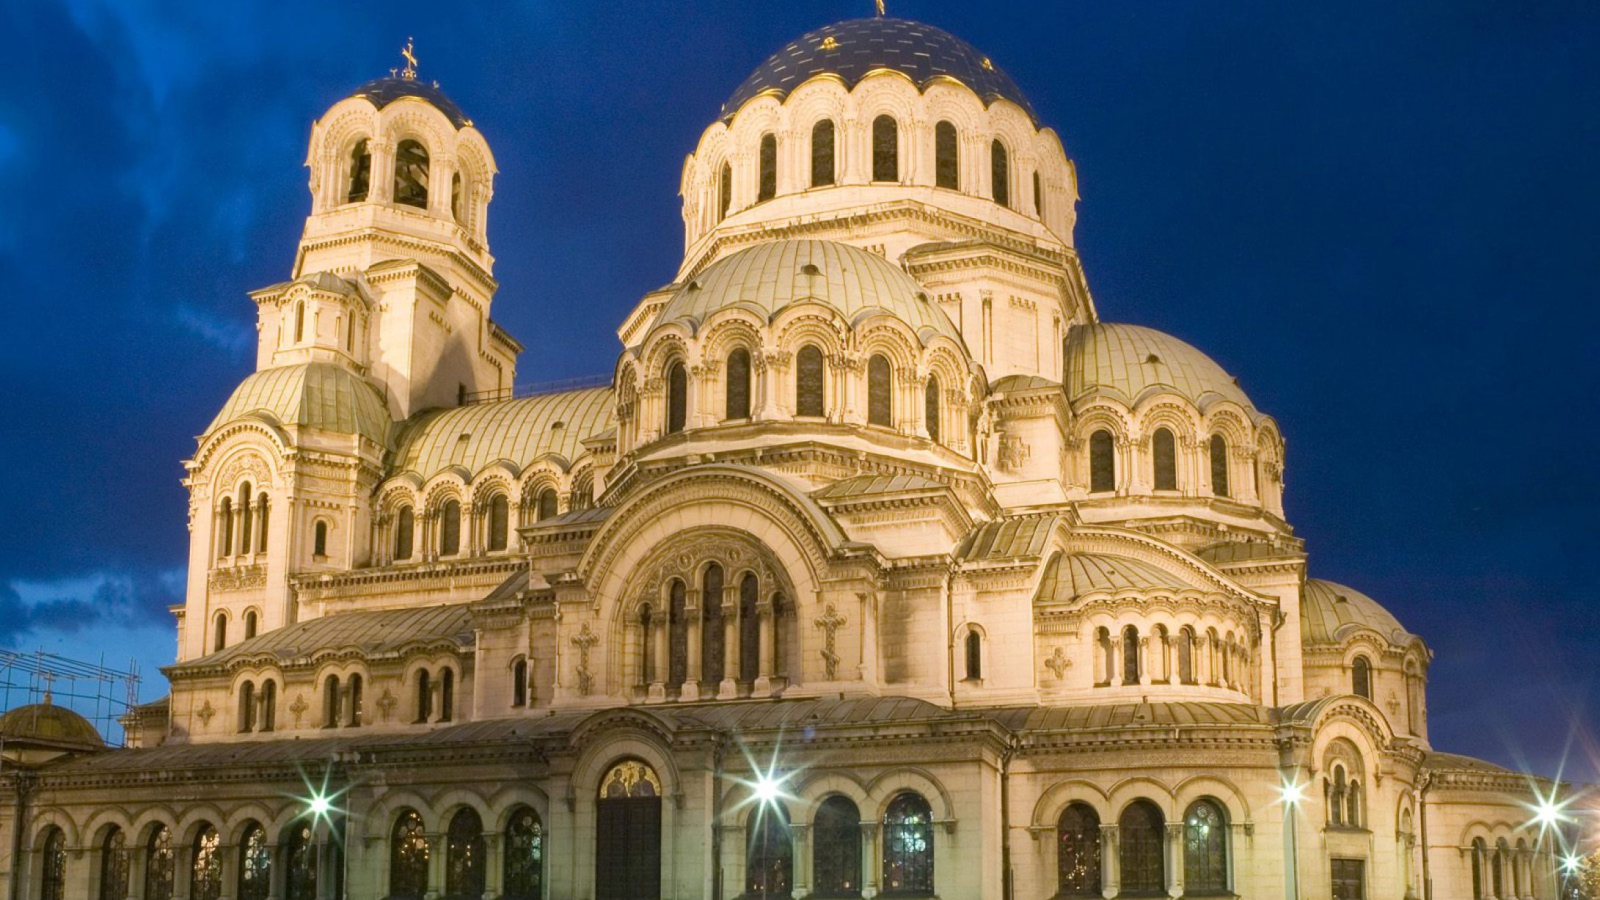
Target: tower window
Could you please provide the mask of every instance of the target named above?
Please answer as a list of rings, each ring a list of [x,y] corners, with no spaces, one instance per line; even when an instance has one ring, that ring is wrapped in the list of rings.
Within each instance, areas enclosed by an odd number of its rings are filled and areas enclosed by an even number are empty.
[[[463,206],[463,181],[460,172],[455,172],[452,177],[451,194],[451,208],[453,218],[461,225],[465,225]]]
[[[431,717],[433,708],[431,682],[429,673],[425,668],[417,671],[417,719],[417,723],[427,723]]]
[[[796,356],[796,415],[821,417],[825,415],[824,387],[824,362],[822,352],[815,345],[807,344],[800,349]]]
[[[305,310],[303,302],[296,302],[295,311],[294,339],[296,343],[302,342],[305,338]]]
[[[250,552],[253,546],[251,541],[253,524],[252,492],[250,484],[246,482],[240,490],[239,505],[242,512],[241,521],[241,532],[238,552],[243,555]]]
[[[314,539],[313,556],[321,558],[327,556],[327,546],[328,528],[326,522],[320,520],[315,523],[314,532]]]
[[[441,672],[440,683],[440,721],[445,722],[451,721],[453,717],[453,700],[454,678],[453,669],[446,668]]]
[[[261,492],[257,498],[256,552],[263,553],[267,551],[268,537],[268,517],[269,501],[266,492]]]
[[[1212,491],[1215,496],[1222,497],[1230,497],[1228,476],[1227,441],[1222,435],[1218,434],[1212,436],[1209,442],[1209,449]]]
[[[886,114],[876,117],[872,126],[873,182],[894,182],[899,180],[898,157],[898,124],[892,116]]]
[[[725,647],[723,626],[724,570],[718,563],[707,566],[703,575],[701,600],[702,616],[701,643],[702,681],[714,685],[721,680],[725,670]]]
[[[233,509],[231,497],[224,497],[218,507],[217,516],[219,524],[218,557],[227,557],[232,553],[233,533]]]
[[[762,136],[759,149],[759,171],[758,202],[772,199],[776,196],[777,176],[777,140],[775,135],[769,133]]]
[[[350,176],[346,202],[360,202],[368,198],[372,158],[368,139],[361,139],[352,150],[350,165]]]
[[[525,707],[528,702],[528,665],[526,659],[518,658],[513,666],[512,675],[512,707]]]
[[[214,625],[214,645],[213,652],[219,652],[226,647],[227,618],[225,613],[220,612],[215,616]]]
[[[240,685],[239,700],[238,731],[243,732],[252,732],[255,727],[255,692],[253,682],[246,681]]]
[[[397,147],[395,161],[394,199],[397,203],[424,209],[428,208],[429,192],[429,154],[425,147],[417,140],[403,140]]]
[[[685,367],[681,361],[674,361],[668,369],[667,384],[667,415],[666,430],[668,434],[684,431],[686,419],[687,379]]]
[[[1154,489],[1171,491],[1177,489],[1176,458],[1175,437],[1168,428],[1158,428],[1153,436]]]
[[[508,547],[509,506],[506,496],[502,494],[496,494],[490,501],[488,507],[488,550],[493,551],[503,551]]]
[[[442,504],[439,515],[440,523],[439,554],[443,556],[451,556],[460,553],[460,526],[461,510],[459,501],[451,498]]]
[[[1115,473],[1114,442],[1110,432],[1102,429],[1093,433],[1089,441],[1090,459],[1090,492],[1115,491]]]
[[[867,369],[868,375],[868,424],[892,427],[892,382],[891,367],[887,357],[881,354],[875,354],[870,358]]]
[[[751,380],[750,375],[751,362],[749,352],[742,348],[730,352],[727,360],[726,375],[725,418],[730,420],[739,419],[748,419],[750,415]]]
[[[1033,197],[1035,213],[1038,218],[1043,219],[1045,215],[1044,197],[1042,191],[1041,179],[1039,174],[1036,170],[1032,175]]]
[[[982,679],[982,637],[977,631],[969,631],[965,639],[965,654],[966,676],[968,680],[976,681]]]
[[[811,144],[811,186],[816,187],[835,184],[835,126],[831,120],[825,119],[818,122],[813,126]]]
[[[258,614],[253,610],[246,612],[244,619],[245,640],[255,637],[258,629]]]
[[[930,376],[925,389],[925,426],[930,439],[937,442],[940,438],[940,384],[937,376]]]
[[[731,165],[725,162],[720,170],[719,185],[719,221],[725,218],[729,213],[731,207],[733,186]]]
[[[959,189],[959,151],[957,130],[954,124],[948,121],[939,121],[935,127],[935,162],[936,186],[942,188]]]
[[[1365,656],[1357,656],[1352,665],[1352,692],[1357,695],[1369,700],[1372,700],[1371,671],[1371,664]]]
[[[991,147],[992,185],[992,193],[994,201],[1003,206],[1010,207],[1011,203],[1009,188],[1009,155],[1005,145],[998,140],[994,140]]]

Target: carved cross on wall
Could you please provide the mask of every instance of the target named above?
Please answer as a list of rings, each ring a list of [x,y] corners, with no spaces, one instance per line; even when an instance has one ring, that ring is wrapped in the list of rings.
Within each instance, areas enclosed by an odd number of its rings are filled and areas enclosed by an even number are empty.
[[[201,719],[204,726],[208,726],[212,718],[216,715],[216,711],[212,706],[208,699],[197,712],[198,717]]]
[[[593,676],[589,668],[589,651],[599,641],[599,637],[591,631],[589,623],[585,622],[580,633],[571,638],[572,645],[578,649],[580,655],[579,664],[577,669],[578,687],[580,695],[587,696],[593,691]]]
[[[289,708],[294,717],[296,728],[300,728],[302,717],[309,707],[303,696],[298,693]]]
[[[1055,677],[1059,680],[1064,678],[1066,670],[1072,665],[1072,661],[1066,657],[1063,648],[1059,646],[1054,649],[1052,656],[1046,660],[1045,665],[1054,672]]]
[[[389,721],[392,711],[398,702],[388,689],[386,688],[376,703],[381,713],[382,721],[387,722]]]
[[[825,663],[825,670],[827,679],[832,680],[836,678],[837,666],[839,659],[836,649],[836,633],[839,627],[847,623],[847,619],[836,611],[834,605],[830,603],[826,606],[824,614],[815,620],[815,626],[825,630],[825,644],[822,653]]]

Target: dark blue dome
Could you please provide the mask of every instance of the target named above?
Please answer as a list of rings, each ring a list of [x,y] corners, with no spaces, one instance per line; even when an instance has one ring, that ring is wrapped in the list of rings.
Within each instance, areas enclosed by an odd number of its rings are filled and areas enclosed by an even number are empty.
[[[870,72],[886,69],[906,74],[921,90],[938,77],[950,78],[967,86],[987,103],[1001,97],[1018,105],[1036,122],[1033,107],[1008,75],[974,47],[942,29],[910,20],[885,17],[846,20],[808,32],[767,59],[738,88],[722,107],[722,118],[729,119],[748,101],[763,93],[775,93],[781,98],[811,77],[821,74],[837,75],[851,88]]]
[[[457,129],[474,124],[457,105],[435,85],[412,78],[390,76],[368,82],[353,92],[351,96],[366,97],[378,110],[403,97],[415,97],[430,103],[443,113]]]

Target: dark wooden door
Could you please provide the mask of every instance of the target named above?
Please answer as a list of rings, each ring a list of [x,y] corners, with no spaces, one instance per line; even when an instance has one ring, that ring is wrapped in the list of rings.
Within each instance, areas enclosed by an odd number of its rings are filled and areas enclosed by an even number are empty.
[[[661,863],[661,799],[657,797],[602,798],[598,804],[596,860],[596,900],[659,900]]]
[[[1364,900],[1364,860],[1331,859],[1332,895],[1333,900]]]

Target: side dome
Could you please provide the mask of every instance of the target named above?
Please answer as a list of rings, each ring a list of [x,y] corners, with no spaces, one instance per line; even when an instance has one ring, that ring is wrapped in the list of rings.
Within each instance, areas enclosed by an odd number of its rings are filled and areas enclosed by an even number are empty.
[[[842,21],[810,31],[773,54],[750,74],[722,106],[722,119],[731,119],[741,106],[758,95],[773,94],[782,97],[814,76],[827,75],[838,77],[850,88],[870,73],[886,70],[902,73],[921,89],[939,79],[953,80],[969,88],[988,104],[997,99],[1009,99],[1037,121],[1033,107],[1011,78],[987,57],[965,41],[937,27],[905,19],[878,17]]]
[[[384,399],[372,385],[349,369],[330,363],[312,362],[275,367],[253,373],[240,384],[207,429],[208,434],[235,420],[254,414],[263,415],[275,424],[292,425],[361,436],[381,446],[387,446],[392,422]]]
[[[1095,323],[1073,327],[1067,336],[1064,367],[1067,395],[1074,402],[1095,396],[1109,395],[1132,408],[1147,394],[1165,389],[1183,396],[1203,411],[1217,401],[1229,401],[1245,409],[1254,419],[1261,416],[1233,377],[1197,348],[1173,336],[1149,328],[1127,324]]]
[[[1307,579],[1302,595],[1301,610],[1302,642],[1308,645],[1341,643],[1350,632],[1359,629],[1371,629],[1395,645],[1406,646],[1416,637],[1406,630],[1393,615],[1372,598],[1347,586],[1320,579]]]
[[[731,307],[743,308],[769,321],[784,309],[799,302],[816,302],[831,307],[853,326],[874,314],[888,314],[908,324],[925,346],[934,336],[943,336],[966,348],[959,331],[916,281],[896,265],[874,253],[848,245],[822,240],[782,240],[760,243],[718,260],[673,295],[656,318],[656,325],[681,321],[693,334],[714,312]]]
[[[437,85],[424,82],[417,79],[398,76],[391,76],[373,80],[357,88],[350,96],[365,98],[380,110],[400,99],[408,97],[419,99],[433,106],[446,116],[455,128],[459,129],[473,125],[472,121]]]
[[[5,743],[26,747],[67,750],[94,750],[103,748],[105,744],[97,729],[84,717],[69,709],[46,702],[18,707],[0,715],[0,738]]]

